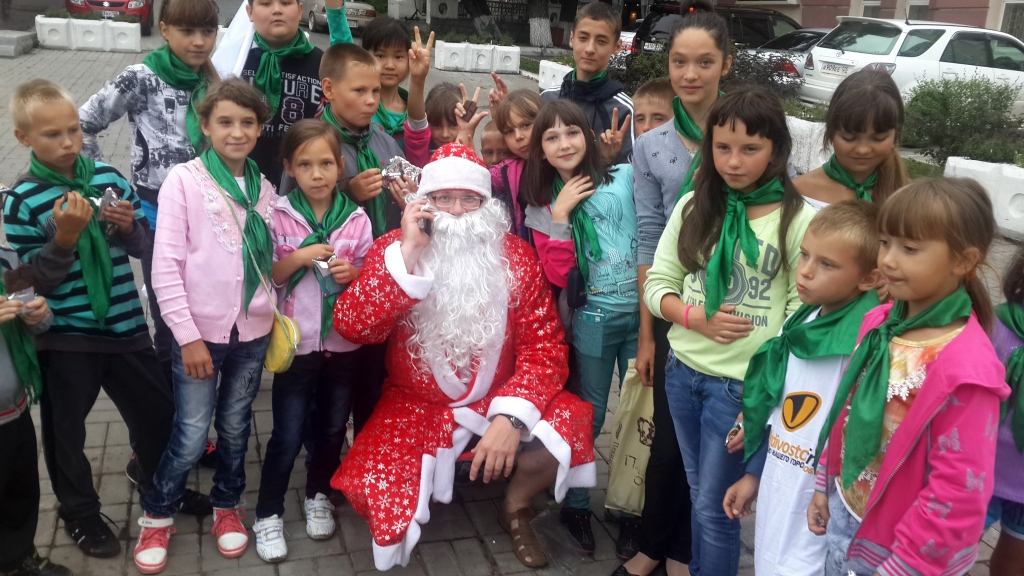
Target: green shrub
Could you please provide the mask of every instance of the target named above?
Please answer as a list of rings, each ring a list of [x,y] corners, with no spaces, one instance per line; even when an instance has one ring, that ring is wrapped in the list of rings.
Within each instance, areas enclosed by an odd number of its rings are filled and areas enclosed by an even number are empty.
[[[787,76],[783,71],[783,66],[788,62],[788,58],[782,54],[757,52],[738,51],[734,56],[732,68],[721,84],[722,90],[728,91],[730,87],[735,87],[743,85],[755,85],[767,88],[784,100],[796,97],[804,81],[803,79]]]
[[[137,16],[131,16],[122,14],[114,18],[113,21],[117,22],[134,23],[140,23],[140,18]]]
[[[903,160],[909,179],[914,180],[914,179],[930,177],[939,177],[943,176],[943,167],[910,158],[904,158]]]
[[[928,148],[925,153],[944,164],[949,156],[962,156],[982,160],[968,154],[1005,158],[1011,145],[995,141],[1008,137],[1015,142],[1021,139],[1016,133],[1020,131],[1010,113],[1020,87],[1016,85],[998,84],[987,78],[975,77],[970,79],[947,79],[923,81],[910,91],[906,106],[906,121],[903,138],[904,144]],[[1011,153],[1007,161],[1014,161]]]
[[[550,60],[554,62],[566,66],[575,67],[575,63],[574,58],[571,52],[558,55]]]
[[[1007,130],[988,136],[975,136],[965,139],[958,155],[974,160],[986,162],[1012,164],[1020,155],[1024,154],[1024,131],[1018,130]]]
[[[787,116],[791,116],[813,122],[824,122],[827,112],[827,105],[818,103],[812,104],[805,103],[795,98],[783,99],[783,107]]]
[[[506,34],[499,38],[495,39],[476,34],[468,35],[455,32],[450,32],[441,36],[439,39],[445,42],[452,43],[464,43],[507,46],[514,46],[515,43],[511,35]],[[423,31],[421,28],[421,38],[425,39]]]
[[[359,0],[365,3],[370,4],[374,9],[378,17],[379,16],[388,16],[388,4],[387,0]]]
[[[643,84],[649,80],[667,76],[667,53],[660,53],[641,53],[627,55],[621,67],[610,68],[609,72],[612,79],[622,83],[627,94],[633,94]]]
[[[87,20],[102,20],[103,18],[100,12],[94,10],[90,10],[83,13],[70,13],[70,18],[76,19]]]
[[[70,16],[68,10],[65,8],[50,8],[44,13],[44,17],[51,18],[69,18]]]

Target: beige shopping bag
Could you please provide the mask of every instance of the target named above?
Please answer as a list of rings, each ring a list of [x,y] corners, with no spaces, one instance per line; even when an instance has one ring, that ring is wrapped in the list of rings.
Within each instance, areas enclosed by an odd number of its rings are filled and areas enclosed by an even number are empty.
[[[653,423],[653,388],[643,386],[639,375],[634,366],[635,360],[631,360],[620,394],[620,401],[613,420],[610,456],[609,483],[605,507],[639,516],[643,510],[646,470],[655,431]]]

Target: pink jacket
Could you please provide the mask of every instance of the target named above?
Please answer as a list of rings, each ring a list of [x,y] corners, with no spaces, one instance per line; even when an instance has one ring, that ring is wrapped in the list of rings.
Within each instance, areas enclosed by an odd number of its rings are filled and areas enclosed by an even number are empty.
[[[867,503],[865,517],[850,546],[847,557],[867,560],[882,576],[964,574],[975,562],[988,504],[992,494],[996,440],[1000,411],[999,404],[1010,392],[1004,381],[1004,369],[973,312],[964,330],[950,342],[927,367],[927,373],[916,400],[891,439],[877,481]],[[849,407],[847,403],[832,430],[818,468],[818,491],[834,490],[834,478],[841,472],[841,451],[828,448],[841,445],[843,428]],[[892,303],[871,309],[861,325],[860,338],[885,321]]]
[[[513,223],[513,234],[520,235],[519,231],[523,224],[521,217],[521,212],[518,198],[521,178],[526,162],[517,157],[507,159],[491,167],[492,193],[494,197],[502,200],[511,213],[510,216]],[[505,180],[507,176],[508,186],[506,191]]]
[[[291,294],[285,297],[287,282],[277,286],[278,304],[281,313],[291,318],[300,326],[300,342],[296,354],[302,355],[317,351],[346,352],[358,349],[359,345],[346,340],[332,328],[324,341],[320,342],[322,293],[314,272],[308,269]],[[335,249],[335,255],[361,269],[366,255],[373,241],[370,222],[362,208],[358,208],[348,219],[344,225],[329,236],[328,241]],[[287,195],[277,199],[277,208],[274,214],[274,262],[278,261],[293,253],[312,231],[303,217],[292,206]]]
[[[237,327],[240,341],[247,342],[267,335],[271,331],[274,315],[273,306],[265,289],[258,286],[247,312],[242,304],[244,294],[242,235],[229,207],[233,207],[243,228],[246,216],[245,210],[233,200],[227,200],[206,170],[199,158],[172,168],[160,190],[160,208],[155,235],[152,274],[153,287],[162,315],[180,346],[198,340],[222,344],[228,344],[233,327]],[[257,209],[272,229],[276,194],[272,185],[263,177]]]
[[[428,124],[424,129],[417,130],[412,127],[408,119],[407,119],[404,125],[404,135],[405,155],[407,160],[414,165],[422,168],[429,161],[430,154],[431,131]]]

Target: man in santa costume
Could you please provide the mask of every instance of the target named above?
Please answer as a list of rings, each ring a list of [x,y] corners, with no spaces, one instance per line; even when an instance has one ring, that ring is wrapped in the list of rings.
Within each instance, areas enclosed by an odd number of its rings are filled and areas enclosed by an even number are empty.
[[[535,568],[547,563],[529,524],[534,515],[529,506],[533,497],[554,483],[556,500],[562,500],[568,488],[595,486],[591,405],[563,390],[568,371],[563,329],[535,252],[527,243],[507,233],[509,218],[500,202],[491,200],[491,175],[472,150],[455,142],[441,147],[423,170],[419,191],[405,209],[400,228],[376,240],[358,279],[338,298],[334,326],[349,341],[366,344],[390,341],[386,359],[388,377],[374,414],[350,450],[332,481],[370,526],[376,569],[383,570],[407,564],[429,515],[429,501],[451,502],[456,461],[474,436],[481,437],[474,450],[470,479],[483,475],[483,482],[510,474],[518,458],[517,472],[512,476],[498,520],[513,538],[513,550],[524,565]],[[425,232],[422,221],[432,223]]]

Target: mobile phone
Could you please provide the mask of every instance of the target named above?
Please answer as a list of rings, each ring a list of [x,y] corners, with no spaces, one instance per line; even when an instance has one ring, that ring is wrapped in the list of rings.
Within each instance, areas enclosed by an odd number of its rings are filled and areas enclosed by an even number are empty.
[[[424,231],[428,235],[432,235],[433,229],[433,221],[429,219],[421,219],[418,223],[420,229]],[[436,214],[437,210],[434,206],[431,205],[428,199],[428,203],[421,208],[421,211],[427,211],[432,212]]]

